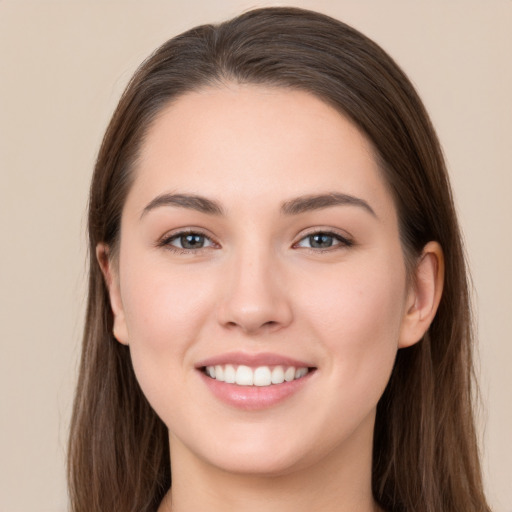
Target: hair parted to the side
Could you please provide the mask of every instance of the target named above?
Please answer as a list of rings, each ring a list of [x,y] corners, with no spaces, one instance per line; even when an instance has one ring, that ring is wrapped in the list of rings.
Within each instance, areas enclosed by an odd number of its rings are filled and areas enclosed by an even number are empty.
[[[149,126],[163,108],[184,93],[206,86],[218,86],[229,82],[270,85],[306,90],[338,109],[361,129],[372,143],[396,203],[405,259],[411,265],[429,240],[437,240],[444,249],[446,272],[443,297],[433,324],[421,342],[398,353],[391,379],[378,406],[374,438],[373,491],[375,499],[386,511],[429,512],[489,512],[483,492],[472,408],[472,326],[465,260],[448,179],[439,143],[420,99],[406,76],[380,47],[354,29],[325,15],[293,8],[256,9],[222,24],[200,26],[168,41],[143,63],[125,90],[107,130],[97,160],[90,192],[89,217],[90,268],[89,293],[79,377],[70,433],[68,471],[72,512],[154,512],[171,483],[167,429],[147,402],[138,385],[131,364],[129,348],[117,342],[112,335],[112,317],[107,290],[94,252],[98,243],[106,243],[114,254],[118,243],[121,213],[136,168],[137,156]]]

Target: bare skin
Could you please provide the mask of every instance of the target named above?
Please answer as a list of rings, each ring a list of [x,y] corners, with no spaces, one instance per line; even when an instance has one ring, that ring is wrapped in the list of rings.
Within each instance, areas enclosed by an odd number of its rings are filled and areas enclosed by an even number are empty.
[[[173,486],[158,512],[183,512],[241,510],[248,512],[374,512],[379,509],[371,493],[372,443],[376,406],[388,380],[397,351],[419,341],[433,319],[442,293],[443,255],[438,243],[426,245],[411,278],[407,277],[395,206],[373,155],[371,144],[347,119],[315,97],[304,92],[233,84],[186,94],[162,112],[148,133],[122,216],[119,256],[115,261],[108,259],[108,247],[98,245],[97,252],[109,287],[114,319],[114,333],[119,342],[129,345],[135,372],[146,397],[169,429]],[[272,402],[271,386],[261,386],[261,396],[270,399],[247,408],[239,404],[252,396],[242,384],[226,384],[208,375],[204,361],[222,359],[222,371],[236,358],[292,358],[308,372],[290,395]]]

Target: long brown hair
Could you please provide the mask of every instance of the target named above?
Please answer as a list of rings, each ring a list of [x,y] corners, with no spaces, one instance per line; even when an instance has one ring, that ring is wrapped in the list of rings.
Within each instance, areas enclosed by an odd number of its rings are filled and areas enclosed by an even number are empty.
[[[373,493],[376,500],[387,511],[430,512],[489,512],[483,493],[472,408],[473,371],[472,362],[472,328],[465,260],[448,179],[439,143],[422,103],[407,77],[380,47],[354,29],[325,15],[293,8],[255,9],[223,24],[200,26],[168,41],[142,64],[126,89],[108,127],[97,160],[90,192],[89,216],[90,268],[88,303],[79,378],[71,425],[68,468],[72,512],[154,512],[171,483],[167,428],[147,403],[134,375],[128,348],[114,340],[108,295],[94,252],[98,243],[104,242],[115,252],[119,235],[121,213],[136,165],[138,152],[150,124],[164,107],[187,91],[228,82],[271,85],[309,91],[351,119],[373,143],[381,168],[393,194],[399,218],[405,260],[411,264],[428,241],[437,240],[444,249],[446,269],[444,292],[436,317],[421,343],[399,351],[389,383],[378,405],[374,438]]]

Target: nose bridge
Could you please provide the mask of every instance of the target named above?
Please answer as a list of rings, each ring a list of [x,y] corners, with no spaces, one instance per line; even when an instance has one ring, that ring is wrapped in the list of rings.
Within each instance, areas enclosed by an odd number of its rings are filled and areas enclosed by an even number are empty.
[[[283,281],[284,277],[278,256],[269,243],[263,244],[254,241],[241,245],[238,249],[234,250],[224,277],[224,298],[219,307],[220,320],[224,325],[232,327],[236,326],[245,332],[255,332],[261,329],[277,329],[286,325],[291,321],[292,314],[290,299],[287,295]]]

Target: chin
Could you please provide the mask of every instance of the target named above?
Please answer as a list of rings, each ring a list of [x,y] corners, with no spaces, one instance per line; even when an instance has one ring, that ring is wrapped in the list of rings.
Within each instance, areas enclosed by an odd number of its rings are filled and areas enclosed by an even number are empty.
[[[249,476],[272,477],[288,474],[314,463],[307,447],[310,443],[305,443],[300,439],[290,435],[290,430],[277,432],[265,428],[261,425],[243,428],[239,425],[236,429],[228,427],[216,432],[214,428],[209,431],[209,436],[203,436],[188,432],[179,441],[171,434],[171,466],[174,458],[180,459],[184,457],[191,461],[190,456],[199,463],[205,463],[208,467],[213,468],[229,473]]]
[[[312,428],[302,429],[296,424],[272,428],[268,425],[256,424],[224,429],[219,432],[211,431],[211,435],[205,443],[196,444],[193,437],[188,439],[192,442],[187,448],[189,453],[194,453],[196,458],[222,471],[242,476],[275,477],[293,474],[328,461],[333,454],[342,454],[352,443],[353,434],[358,437],[350,427],[346,433],[342,426],[335,433],[324,430],[324,435],[313,435],[319,430]]]
[[[274,477],[286,475],[297,471],[308,466],[307,457],[302,457],[296,453],[277,453],[268,449],[264,450],[247,450],[242,453],[230,450],[231,454],[226,454],[221,458],[214,458],[208,461],[210,464],[226,472],[243,476],[254,476],[264,478]]]

